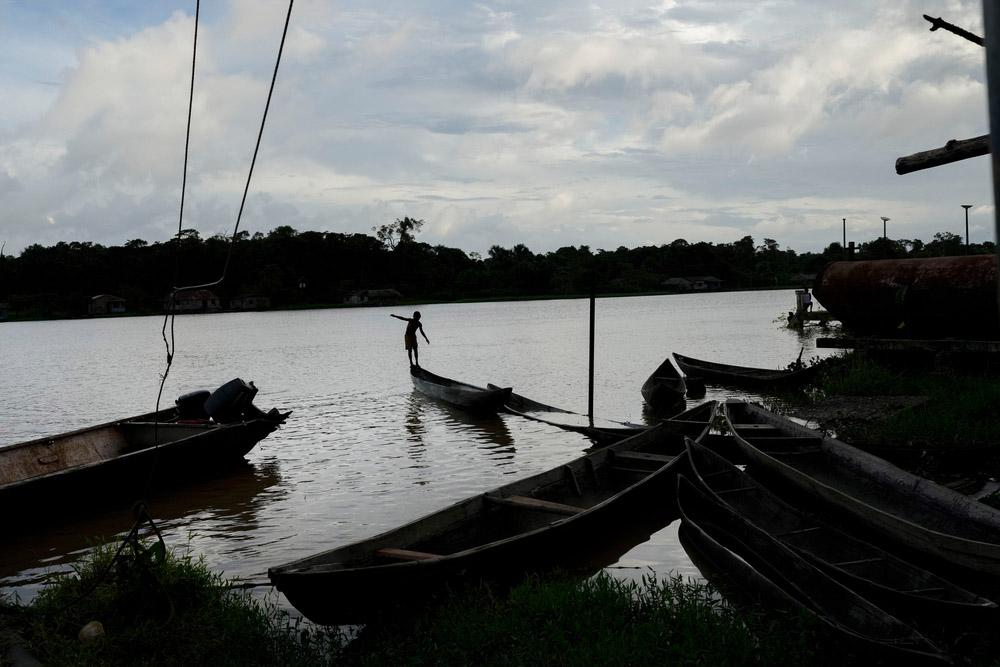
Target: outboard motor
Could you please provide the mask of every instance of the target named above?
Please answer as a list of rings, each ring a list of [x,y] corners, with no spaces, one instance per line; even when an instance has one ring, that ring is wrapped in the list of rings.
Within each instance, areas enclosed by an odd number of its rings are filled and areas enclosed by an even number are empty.
[[[226,383],[213,392],[204,403],[204,411],[217,423],[230,423],[258,417],[262,412],[251,403],[258,391],[253,382],[247,383],[240,378],[236,378]]]
[[[197,390],[181,395],[175,401],[176,406],[179,418],[183,420],[207,420],[210,415],[206,412],[205,405],[206,401],[212,393],[207,390]]]

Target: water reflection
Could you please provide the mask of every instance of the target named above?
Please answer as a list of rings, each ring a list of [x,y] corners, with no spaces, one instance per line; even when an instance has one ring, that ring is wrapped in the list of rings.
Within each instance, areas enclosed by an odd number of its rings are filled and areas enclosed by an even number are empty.
[[[479,448],[487,450],[493,458],[499,461],[513,459],[516,449],[514,439],[503,418],[497,414],[475,414],[467,412],[443,402],[428,397],[414,389],[409,398],[406,420],[406,429],[410,436],[422,442],[426,435],[425,422],[431,422],[444,426],[451,433],[459,433],[473,440]]]
[[[157,494],[150,499],[149,512],[162,531],[167,532],[182,522],[197,530],[201,524],[217,539],[237,542],[258,529],[258,514],[265,504],[281,498],[288,492],[280,487],[281,479],[276,461],[263,464],[242,463],[221,476],[193,480],[173,486],[170,491]],[[117,539],[130,529],[134,520],[131,508],[118,503],[103,510],[64,516],[60,519],[33,526],[23,525],[0,534],[0,586],[20,587],[22,596],[31,597],[43,581],[53,573],[70,571],[72,564],[96,546]]]

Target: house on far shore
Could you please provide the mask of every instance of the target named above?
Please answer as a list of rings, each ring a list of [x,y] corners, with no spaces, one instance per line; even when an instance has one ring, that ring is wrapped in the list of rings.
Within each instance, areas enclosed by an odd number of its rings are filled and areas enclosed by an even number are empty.
[[[800,285],[807,287],[812,287],[818,274],[814,273],[798,273],[791,276],[791,281],[793,284]]]
[[[662,282],[661,286],[668,290],[680,292],[695,291],[705,291],[722,289],[722,281],[712,276],[688,276],[686,277],[676,277],[670,278]]]
[[[213,292],[203,289],[199,290],[181,292],[175,296],[172,312],[177,313],[212,312],[217,312],[221,310],[221,302]],[[170,311],[170,303],[169,296],[164,305],[165,310]]]
[[[695,276],[685,278],[692,283],[692,290],[717,290],[722,288],[722,281],[714,276]]]
[[[678,277],[674,277],[666,280],[661,283],[662,287],[668,290],[681,292],[682,291],[689,291],[693,289],[692,283],[687,279]]]
[[[124,299],[115,295],[105,294],[93,296],[88,305],[88,315],[95,315],[118,314],[126,312],[126,303]]]
[[[344,304],[351,305],[386,306],[399,304],[404,296],[395,289],[375,289],[373,290],[361,290],[352,293],[344,299]]]
[[[267,309],[271,307],[270,297],[266,296],[258,295],[245,295],[230,299],[228,307],[232,310],[258,310]]]

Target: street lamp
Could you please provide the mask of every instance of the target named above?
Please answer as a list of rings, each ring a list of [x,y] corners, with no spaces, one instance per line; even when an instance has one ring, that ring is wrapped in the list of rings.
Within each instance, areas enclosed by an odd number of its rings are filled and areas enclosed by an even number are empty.
[[[886,223],[891,219],[882,215],[881,219],[883,222],[883,238],[885,239],[887,238],[886,229]]]
[[[968,220],[969,210],[973,205],[961,205],[965,210],[965,219],[966,241],[966,254],[970,253],[969,252],[969,224]]]

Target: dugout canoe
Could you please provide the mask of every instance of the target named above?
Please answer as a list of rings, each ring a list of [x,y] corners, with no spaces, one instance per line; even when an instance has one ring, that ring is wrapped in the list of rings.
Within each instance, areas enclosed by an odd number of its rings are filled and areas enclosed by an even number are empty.
[[[410,365],[410,372],[412,381],[416,389],[424,394],[471,412],[482,413],[488,413],[500,411],[512,392],[512,388],[484,388],[437,375],[418,366]]]
[[[169,478],[240,461],[259,442],[283,424],[289,413],[262,412],[251,403],[257,387],[237,379],[213,392],[193,392],[180,397],[175,407],[138,415],[0,448],[0,499],[7,508],[19,503],[34,515],[51,505],[76,504],[103,496],[127,494],[155,473],[158,484],[169,483]],[[207,402],[215,419],[203,408]],[[13,520],[13,511],[5,521]]]
[[[798,386],[807,382],[815,376],[818,370],[818,366],[807,367],[795,370],[785,369],[766,369],[725,364],[697,359],[673,352],[673,357],[681,371],[690,377],[698,377],[711,382],[725,385],[755,387],[789,387]]]
[[[737,444],[756,471],[783,480],[801,492],[862,523],[878,534],[883,534],[906,548],[996,579],[1000,577],[1000,511],[976,500],[901,469],[883,459],[789,420],[755,405],[739,401],[727,401],[725,409],[726,419]]]
[[[512,392],[504,405],[504,411],[527,419],[544,423],[566,430],[583,434],[598,444],[608,444],[636,434],[650,426],[622,421],[599,419],[590,420],[587,416],[539,402]],[[501,389],[496,385],[488,384],[487,389]]]
[[[846,640],[859,658],[887,659],[893,662],[945,664],[951,662],[937,647],[911,627],[822,572],[792,550],[742,518],[701,491],[683,475],[677,477],[677,499],[682,521],[680,532],[682,545],[705,576],[736,602],[758,605],[767,609],[808,615],[820,622],[818,628],[834,646]]]
[[[996,604],[876,546],[848,534],[784,501],[748,474],[702,444],[688,441],[687,446],[693,481],[717,501],[788,547],[801,553],[813,564],[844,585],[889,611],[902,620],[933,632],[945,627],[967,629],[970,625],[982,628],[994,625],[1000,618]]]
[[[674,365],[669,355],[653,372],[644,383],[641,388],[641,393],[646,404],[655,409],[660,410],[672,407],[684,401],[686,390],[685,380]]]
[[[328,624],[365,622],[413,604],[425,604],[429,597],[449,589],[485,580],[504,583],[517,581],[528,573],[559,569],[565,571],[588,570],[610,563],[672,519],[673,474],[685,459],[684,437],[699,438],[707,433],[718,406],[713,400],[641,433],[550,470],[474,496],[382,534],[270,569],[270,580],[300,612],[315,623]]]

